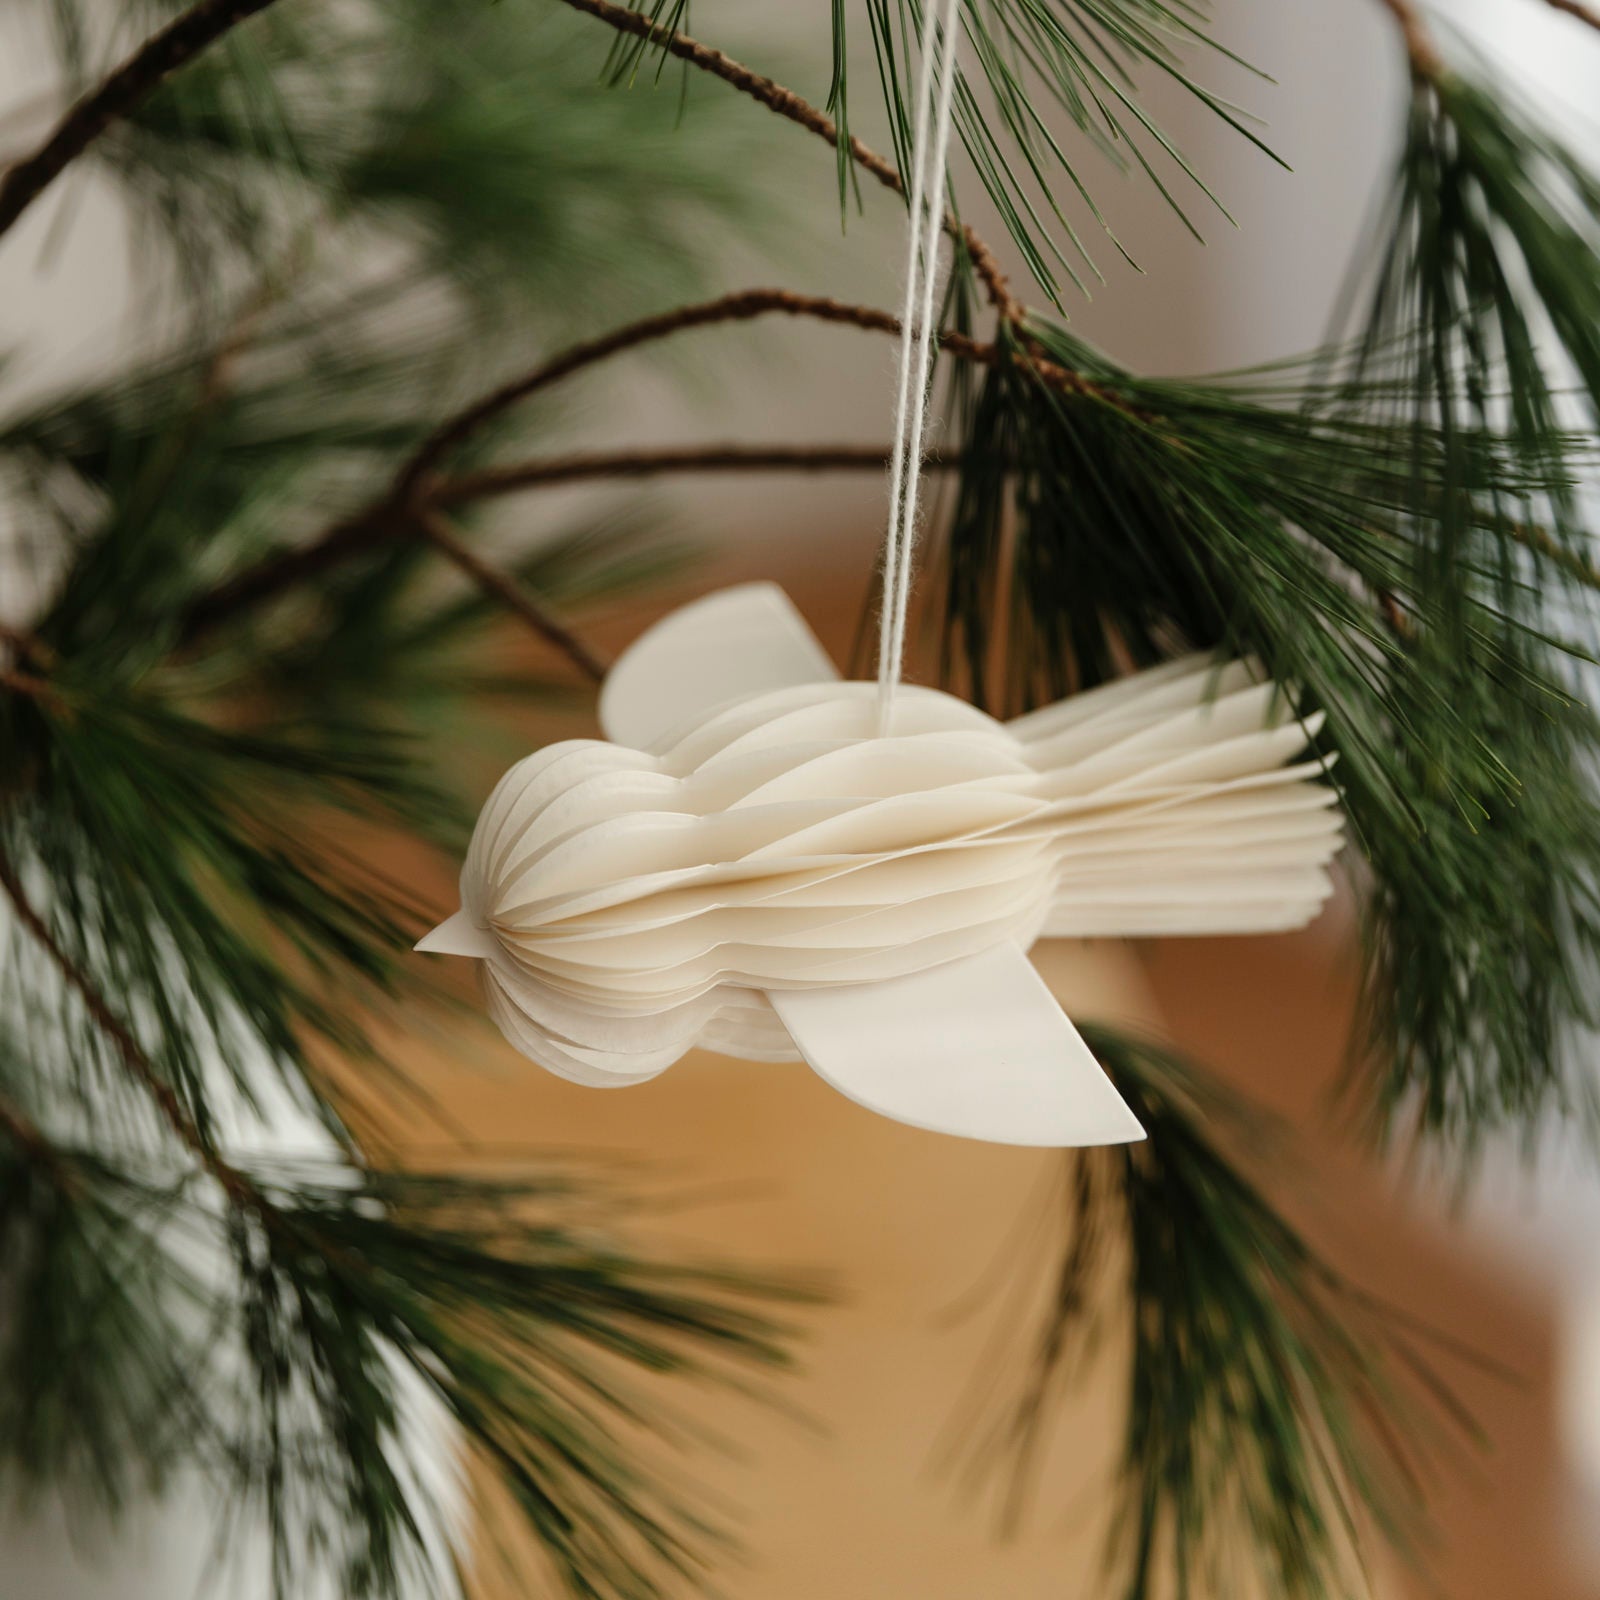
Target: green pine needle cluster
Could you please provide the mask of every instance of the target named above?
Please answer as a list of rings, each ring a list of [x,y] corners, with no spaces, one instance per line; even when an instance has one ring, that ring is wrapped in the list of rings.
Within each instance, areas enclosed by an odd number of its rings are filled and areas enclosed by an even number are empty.
[[[960,481],[942,553],[944,671],[981,701],[1012,709],[1055,698],[1184,648],[1213,646],[1251,656],[1309,712],[1327,715],[1320,739],[1366,867],[1366,997],[1371,1029],[1354,1062],[1360,1106],[1385,1128],[1431,1132],[1463,1156],[1493,1130],[1530,1134],[1546,1114],[1587,1111],[1587,1096],[1566,1060],[1571,1027],[1591,1018],[1600,935],[1600,810],[1589,778],[1597,724],[1574,690],[1574,669],[1587,658],[1592,596],[1575,545],[1532,533],[1541,507],[1568,493],[1593,451],[1578,434],[1547,432],[1543,469],[1484,417],[1449,428],[1413,416],[1399,426],[1386,413],[1410,389],[1392,371],[1337,352],[1312,365],[1199,382],[1135,378],[1051,323],[1035,319],[1016,362],[996,367],[968,398]],[[1083,392],[1058,392],[1039,376],[1037,361],[1053,362],[1088,380]],[[1454,505],[1455,548],[1441,559],[1439,505]]]
[[[1228,219],[1221,202],[1141,102],[1140,77],[1168,79],[1271,158],[1277,159],[1241,113],[1197,78],[1187,63],[1191,53],[1209,54],[1247,65],[1217,42],[1198,8],[1159,0],[963,0],[962,36],[969,63],[957,72],[954,127],[1036,284],[1059,307],[1064,280],[1086,293],[1086,277],[1104,281],[1085,233],[1100,233],[1119,256],[1134,265],[1091,189],[1091,163],[1114,175],[1138,171],[1197,239],[1202,233],[1186,208],[1196,198]],[[925,0],[913,5],[867,0],[866,8],[897,167],[909,172],[916,54],[925,23]],[[836,3],[833,10],[834,74],[828,105],[848,132],[845,60],[848,9]],[[1078,137],[1070,144],[1059,130],[1064,119]],[[845,165],[841,157],[841,199],[845,198]]]
[[[170,345],[68,391],[4,397],[0,449],[12,562],[33,566],[43,604],[0,644],[0,874],[39,919],[44,939],[1,894],[0,981],[0,1474],[12,1492],[81,1495],[113,1509],[195,1471],[227,1493],[216,1539],[223,1573],[240,1530],[267,1528],[279,1595],[331,1579],[342,1594],[379,1597],[453,1583],[429,1488],[410,1464],[417,1393],[521,1513],[552,1584],[575,1594],[642,1600],[695,1573],[723,1536],[685,1481],[679,1451],[693,1436],[661,1386],[783,1367],[794,1331],[772,1319],[790,1289],[747,1275],[660,1258],[621,1237],[630,1214],[596,1179],[547,1169],[508,1181],[387,1171],[352,1128],[330,1053],[366,1074],[362,1134],[377,1100],[426,1102],[372,1044],[367,1020],[430,992],[426,965],[408,957],[424,908],[367,860],[375,830],[461,845],[479,778],[513,742],[495,702],[564,693],[538,666],[510,670],[485,644],[488,600],[449,582],[403,527],[307,587],[219,618],[211,602],[230,578],[319,536],[376,496],[448,410],[591,315],[656,306],[709,280],[712,250],[754,236],[764,203],[737,174],[766,138],[719,99],[686,110],[675,95],[605,93],[602,42],[565,14],[411,1],[371,10],[284,4],[223,40],[112,128],[92,152],[125,197]],[[578,609],[653,579],[679,558],[637,507],[611,505],[509,557],[506,568],[547,604]],[[83,78],[130,45],[66,0],[57,9]],[[269,1160],[240,1129],[287,1116],[321,1133],[319,1161]],[[534,409],[515,420],[524,433],[559,439],[560,418]],[[152,28],[178,8],[149,5],[129,30]]]
[[[443,284],[481,313],[526,320],[556,302],[567,316],[604,315],[694,292],[703,278],[698,241],[707,225],[771,221],[771,205],[739,173],[770,149],[770,133],[720,96],[696,94],[691,108],[676,94],[596,92],[606,52],[591,28],[551,5],[451,5],[448,0],[400,0],[391,6],[326,9],[278,4],[173,77],[97,145],[94,158],[113,174],[152,257],[175,266],[190,297],[212,298],[231,268],[291,260],[315,239],[326,254],[336,236],[356,262],[371,258],[386,277]],[[141,7],[152,20],[182,8],[164,2]],[[687,116],[695,137],[680,136]]]
[[[471,1460],[490,1469],[525,1517],[554,1582],[597,1600],[647,1600],[681,1577],[698,1578],[720,1532],[692,1492],[666,1488],[694,1431],[662,1410],[654,1385],[738,1382],[785,1361],[790,1330],[773,1318],[794,1287],[654,1258],[614,1242],[620,1204],[594,1181],[558,1171],[519,1181],[380,1171],[306,1160],[254,1163],[259,1203],[230,1207],[204,1179],[149,1154],[55,1147],[50,1156],[0,1140],[0,1271],[27,1315],[9,1315],[0,1340],[0,1463],[24,1496],[84,1486],[110,1505],[196,1470],[226,1499],[216,1571],[227,1582],[226,1528],[252,1518],[269,1530],[273,1593],[288,1598],[327,1574],[348,1597],[458,1592],[450,1538]],[[447,1459],[418,1472],[419,1442],[440,1439],[439,1417],[454,1427]]]
[[[1107,1359],[1126,1363],[1127,1404],[1108,1557],[1110,1581],[1125,1600],[1255,1589],[1286,1600],[1317,1600],[1366,1590],[1360,1549],[1374,1525],[1407,1548],[1421,1531],[1423,1475],[1431,1459],[1475,1433],[1436,1367],[1440,1354],[1469,1359],[1459,1347],[1372,1300],[1325,1262],[1240,1169],[1242,1150],[1260,1157],[1275,1131],[1169,1051],[1101,1026],[1083,1032],[1148,1133],[1142,1144],[1074,1154],[1052,1206],[1059,1262],[1046,1310],[1002,1387],[1008,1392],[970,1439],[975,1467],[1004,1476],[1014,1514],[1026,1501],[1050,1409]]]

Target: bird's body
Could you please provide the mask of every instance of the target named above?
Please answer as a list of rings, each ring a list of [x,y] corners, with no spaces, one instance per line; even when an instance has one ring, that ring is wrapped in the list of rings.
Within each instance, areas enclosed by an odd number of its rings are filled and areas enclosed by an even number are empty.
[[[770,992],[884,982],[974,955],[1008,941],[1026,948],[1041,932],[1088,936],[1293,927],[1311,918],[1328,891],[1325,862],[1338,846],[1339,818],[1316,761],[1287,767],[1309,737],[1283,699],[1244,668],[1191,658],[1003,724],[950,695],[913,686],[900,692],[887,736],[878,732],[875,685],[825,681],[755,694],[719,708],[652,753],[587,739],[549,746],[510,769],[485,806],[462,877],[463,911],[485,938],[492,1011],[517,1046],[553,1070],[591,1082],[635,1081],[660,1071],[695,1043],[756,1059],[794,1059],[799,1053],[765,996]]]

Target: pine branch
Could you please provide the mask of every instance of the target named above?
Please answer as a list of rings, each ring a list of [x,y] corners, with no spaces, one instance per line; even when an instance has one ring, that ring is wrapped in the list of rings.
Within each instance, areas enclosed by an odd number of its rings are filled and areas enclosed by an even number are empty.
[[[715,76],[837,148],[842,138],[834,119],[792,91],[740,64],[720,51],[611,0],[564,0],[565,4],[602,21],[619,32],[650,43],[673,56]],[[947,213],[945,230],[962,244],[1002,322],[1020,322],[1026,310],[1013,294],[992,250],[971,227]],[[856,164],[894,192],[904,194],[902,179],[894,165],[853,136],[847,136],[847,149]]]
[[[166,79],[233,28],[268,7],[274,0],[203,0],[152,37],[105,80],[75,104],[35,153],[10,167],[0,179],[0,235],[4,234],[70,163],[104,133],[110,124],[128,114]]]
[[[969,1471],[998,1478],[1008,1524],[1028,1506],[1037,1461],[1072,1382],[1104,1378],[1085,1358],[1113,1325],[1131,1342],[1108,1593],[1139,1600],[1165,1593],[1267,1593],[1279,1600],[1325,1600],[1358,1593],[1364,1520],[1406,1549],[1424,1529],[1420,1469],[1476,1430],[1422,1344],[1476,1364],[1483,1358],[1380,1304],[1322,1258],[1247,1175],[1236,1151],[1270,1149],[1273,1127],[1166,1050],[1102,1027],[1084,1026],[1083,1034],[1145,1126],[1147,1140],[1120,1148],[1073,1152],[1062,1199],[1051,1293],[1017,1360],[993,1364],[965,1433]],[[1131,1303],[1125,1314],[1115,1298],[1121,1286]]]
[[[563,379],[615,355],[691,329],[753,319],[772,314],[809,318],[898,334],[898,320],[881,310],[783,289],[758,288],[730,293],[707,301],[684,306],[628,324],[608,334],[572,346],[545,363],[495,389],[436,428],[413,453],[396,477],[394,499],[408,502],[419,484],[441,461],[489,423],[533,395]]]
[[[1415,405],[1411,365],[1420,336],[1365,368],[1359,346],[1316,365],[1193,382],[1125,377],[1061,329],[1034,318],[1029,327],[1056,360],[1123,394],[1127,406],[1045,401],[1024,370],[997,365],[967,405],[961,484],[943,544],[943,676],[982,703],[1014,711],[1061,697],[1191,645],[1258,657],[1270,677],[1327,715],[1324,736],[1355,847],[1366,855],[1362,1072],[1351,1077],[1376,1129],[1421,1128],[1454,1160],[1468,1161],[1493,1129],[1529,1134],[1551,1114],[1591,1118],[1595,1096],[1568,1060],[1568,1030],[1592,1018],[1600,940],[1600,814],[1587,779],[1600,728],[1570,687],[1593,623],[1592,570],[1563,492],[1593,452],[1560,430],[1508,436],[1488,411]],[[1538,382],[1488,363],[1459,392],[1535,405]]]
[[[516,580],[478,555],[456,535],[445,518],[436,511],[428,510],[418,513],[419,526],[428,542],[476,583],[479,588],[524,621],[536,635],[555,647],[591,682],[599,684],[607,673],[607,665],[573,630],[536,602]]]
[[[809,318],[899,336],[900,320],[885,310],[782,289],[743,290],[647,318],[572,347],[541,366],[490,393],[436,429],[413,454],[396,479],[395,500],[408,500],[429,472],[483,427],[544,388],[612,356],[690,329],[751,319],[772,314]],[[940,347],[957,358],[988,367],[1021,354],[1014,347],[976,341],[957,330],[941,330]],[[1112,396],[1085,376],[1040,355],[1032,364],[1037,377],[1055,392]]]
[[[631,1442],[636,1431],[672,1434],[618,1380],[618,1368],[709,1377],[713,1360],[785,1364],[784,1334],[752,1302],[815,1299],[815,1292],[709,1268],[663,1265],[623,1253],[591,1230],[519,1217],[529,1199],[562,1199],[569,1220],[579,1196],[570,1186],[374,1171],[362,1164],[289,1162],[261,1181],[224,1159],[185,1112],[135,1038],[53,933],[2,856],[0,887],[184,1149],[225,1194],[230,1215],[218,1226],[236,1276],[212,1292],[217,1332],[235,1336],[250,1367],[242,1382],[210,1371],[211,1341],[192,1347],[162,1377],[159,1415],[141,1419],[145,1433],[170,1433],[178,1411],[201,1430],[185,1442],[214,1450],[235,1494],[264,1496],[274,1595],[287,1600],[314,1564],[337,1565],[340,1593],[390,1600],[443,1554],[427,1548],[427,1495],[395,1460],[405,1448],[395,1362],[408,1370],[497,1474],[574,1600],[661,1600],[664,1579],[697,1572],[700,1544],[716,1532],[681,1493],[655,1481]],[[207,1385],[219,1381],[242,1418],[217,1422]],[[159,1363],[178,1346],[144,1328],[140,1352]],[[630,1428],[630,1449],[617,1448],[617,1422]],[[140,1228],[110,1209],[107,1224]],[[81,1377],[67,1408],[85,1403]]]
[[[852,445],[749,446],[730,444],[710,446],[670,447],[602,452],[582,452],[482,469],[436,480],[427,492],[430,505],[449,507],[534,489],[602,478],[645,478],[677,473],[728,473],[786,471],[813,472],[887,469],[890,455],[889,445]],[[930,456],[924,464],[932,470],[945,470],[955,464],[952,457]]]

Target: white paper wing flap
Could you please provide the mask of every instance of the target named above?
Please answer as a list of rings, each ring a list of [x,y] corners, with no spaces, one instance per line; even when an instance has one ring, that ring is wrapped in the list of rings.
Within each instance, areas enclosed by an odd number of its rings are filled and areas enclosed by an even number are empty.
[[[1056,1147],[1126,1143],[1145,1137],[1142,1129],[1021,949],[1008,941],[975,956],[879,984],[769,992],[768,998],[809,1065],[831,1086],[874,1112],[926,1130],[1007,1144]]]
[[[599,718],[606,737],[615,744],[649,751],[731,700],[775,689],[833,680],[838,676],[832,662],[782,589],[764,581],[723,590],[678,609],[649,628],[611,667],[600,693]]]

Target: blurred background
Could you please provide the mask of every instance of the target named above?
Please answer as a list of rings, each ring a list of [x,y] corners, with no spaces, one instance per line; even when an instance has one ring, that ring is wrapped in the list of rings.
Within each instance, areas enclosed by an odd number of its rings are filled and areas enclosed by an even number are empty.
[[[1015,1355],[1017,1263],[1049,1248],[1039,1224],[1058,1174],[1051,1156],[942,1139],[862,1114],[804,1069],[698,1057],[628,1093],[590,1093],[533,1070],[483,1027],[421,1015],[388,1020],[386,1041],[490,1162],[497,1144],[645,1157],[662,1192],[662,1236],[757,1263],[819,1265],[837,1277],[844,1299],[816,1317],[803,1372],[773,1408],[717,1400],[700,1416],[730,1447],[699,1466],[737,1511],[746,1554],[724,1574],[724,1591],[751,1600],[1098,1596],[1106,1592],[1098,1551],[1117,1462],[1113,1348],[1094,1355],[1065,1405],[1019,1526],[1002,1537],[993,1495],[968,1474],[974,1395]],[[1302,936],[1049,949],[1040,956],[1069,1011],[1156,1028],[1293,1126],[1274,1186],[1289,1212],[1361,1283],[1475,1347],[1504,1370],[1451,1369],[1487,1448],[1438,1472],[1424,1571],[1399,1562],[1376,1576],[1381,1595],[1585,1600],[1600,1584],[1600,1184],[1555,1138],[1531,1165],[1495,1149],[1466,1195],[1368,1155],[1330,1111],[1353,1028],[1352,910],[1342,898]],[[1405,83],[1384,16],[1370,0],[1217,0],[1216,35],[1273,77],[1267,84],[1215,64],[1210,81],[1257,113],[1292,172],[1274,166],[1180,97],[1150,88],[1158,112],[1238,222],[1210,214],[1198,245],[1143,184],[1110,185],[1101,196],[1144,274],[1106,257],[1107,284],[1067,303],[1076,330],[1140,372],[1197,373],[1274,360],[1317,345],[1396,151]],[[673,298],[657,277],[674,250],[705,292],[762,282],[892,304],[903,214],[873,193],[841,232],[833,163],[810,140],[699,82],[685,111],[684,139],[711,139],[725,171],[768,176],[733,204],[669,192],[644,205],[672,151],[673,108],[621,173],[597,161],[595,206],[614,208],[612,249],[583,293],[549,270],[527,317],[533,346],[548,350]],[[830,648],[847,655],[868,594],[885,502],[876,473],[678,479],[643,491],[585,487],[508,499],[495,512],[491,542],[507,552],[539,547],[590,516],[626,517],[696,552],[662,580],[583,611],[589,634],[610,651],[682,598],[745,576],[782,581]],[[540,415],[544,436],[571,450],[711,441],[869,442],[888,437],[893,345],[847,330],[767,324],[727,328],[608,367]],[[160,344],[165,297],[109,180],[78,173],[34,210],[0,259],[0,339],[14,396],[111,369]],[[42,1515],[13,1525],[0,1541],[0,1597],[175,1596],[196,1571],[189,1502],[141,1512],[113,1537]],[[1600,91],[1600,43],[1531,0],[1453,0],[1448,18],[1522,73],[1568,136],[1581,144]],[[825,8],[754,0],[696,0],[693,28],[820,101],[827,79]],[[0,13],[0,143],[24,149],[55,107],[42,6],[11,0]],[[579,685],[510,715],[508,748],[589,729],[589,696]],[[0,573],[4,617],[25,621],[42,568],[15,560]],[[444,908],[452,888],[438,860],[398,852],[389,863]],[[957,176],[974,223],[1007,246],[969,171]],[[664,241],[650,214],[680,207],[693,238]],[[871,144],[887,143],[864,96],[856,130]],[[525,663],[538,649],[506,630],[505,660]],[[855,71],[873,72],[863,29]],[[442,1136],[417,1119],[418,1150]]]

